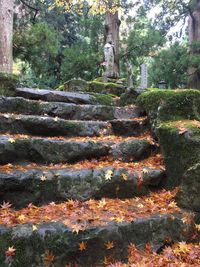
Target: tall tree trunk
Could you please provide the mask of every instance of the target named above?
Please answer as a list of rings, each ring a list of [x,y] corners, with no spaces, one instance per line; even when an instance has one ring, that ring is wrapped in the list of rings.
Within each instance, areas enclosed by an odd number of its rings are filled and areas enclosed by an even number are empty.
[[[114,44],[115,56],[115,63],[113,67],[113,78],[118,78],[119,76],[120,71],[119,66],[119,30],[121,22],[119,19],[119,16],[117,11],[115,14],[108,12],[106,13],[105,24],[105,43],[112,42],[113,46]]]
[[[7,73],[12,73],[12,62],[13,60],[12,55],[12,51],[13,43],[12,45],[13,37],[13,16],[14,4],[14,0],[0,0],[0,72]]]
[[[200,43],[200,5],[199,0],[196,0],[196,8],[191,14],[189,20],[189,33],[190,49],[191,61],[195,56],[199,56],[200,47],[199,49]],[[190,66],[188,70],[189,79],[188,80],[188,84],[189,88],[198,89],[200,89],[200,73],[199,68],[196,67],[198,66]],[[197,44],[198,48],[195,48],[195,43]]]

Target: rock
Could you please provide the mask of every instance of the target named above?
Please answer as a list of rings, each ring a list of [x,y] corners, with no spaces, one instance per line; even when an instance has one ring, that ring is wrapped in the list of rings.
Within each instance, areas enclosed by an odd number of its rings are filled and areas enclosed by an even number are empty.
[[[137,101],[136,100],[139,95],[139,94],[136,89],[132,88],[128,88],[120,97],[120,102],[119,102],[121,106],[127,106],[125,105],[135,104]]]
[[[39,136],[62,136],[66,137],[79,136],[85,137],[84,136],[92,137],[93,136],[110,135],[112,132],[111,126],[108,122],[92,121],[73,121],[69,120],[69,121],[61,119],[44,116],[20,115],[5,114],[0,115],[0,133],[21,134],[27,134]]]
[[[139,178],[141,175],[139,171],[134,171],[124,168],[117,169],[110,166],[110,167],[91,169],[71,169],[73,168],[43,170],[41,169],[36,169],[26,170],[26,168],[22,171],[18,170],[14,170],[9,173],[4,172],[0,172],[0,202],[3,203],[3,201],[12,203],[13,207],[17,208],[21,208],[31,203],[39,205],[54,201],[62,201],[69,199],[88,200],[92,198],[96,198],[99,199],[103,197],[116,198],[129,198],[146,194],[149,192],[149,187],[157,187],[164,178],[166,173],[161,169],[149,168],[143,168],[144,172],[143,177],[143,184],[138,185]],[[106,175],[108,171],[112,171],[112,177],[110,180],[106,180]]]
[[[89,86],[88,82],[82,79],[74,79],[67,81],[64,85],[64,87],[65,91],[74,92],[88,92],[89,90]]]
[[[195,119],[200,120],[200,91],[198,90],[187,89],[179,90],[166,90],[154,89],[144,93],[139,96],[136,103],[144,109],[145,109],[148,115],[151,120],[152,127],[154,130],[158,126],[160,122],[178,120],[191,120]]]
[[[76,233],[62,223],[57,222],[45,223],[37,225],[37,230],[33,230],[32,224],[17,225],[16,227],[8,228],[2,225],[0,227],[0,264],[4,267],[5,255],[5,251],[11,246],[16,247],[16,253],[14,257],[13,267],[44,267],[44,256],[45,252],[50,251],[54,256],[54,267],[62,267],[69,263],[76,263],[84,267],[90,267],[99,266],[104,260],[110,256],[116,261],[120,260],[125,261],[127,258],[127,249],[130,242],[143,249],[147,243],[151,243],[152,247],[156,251],[163,247],[169,238],[172,242],[187,241],[193,232],[193,226],[182,223],[182,214],[166,215],[151,215],[153,216],[142,219],[137,219],[130,223],[126,222],[119,224],[110,222],[106,227],[98,226]],[[105,243],[109,241],[114,243],[113,249],[107,250],[105,247]],[[84,241],[87,245],[86,249],[82,251],[79,250],[79,244]]]
[[[128,120],[130,119],[122,120],[113,120],[109,122],[97,121],[81,121],[65,120],[58,118],[54,118],[46,116],[21,115],[5,114],[0,114],[0,133],[21,134],[27,134],[39,136],[47,136],[80,137],[95,137],[112,135],[133,136],[138,136],[142,134],[147,128],[147,121]]]
[[[111,125],[112,125],[113,131],[115,135],[130,136],[138,136],[145,132],[149,130],[149,127],[148,120],[144,118],[145,119],[139,120],[135,119],[128,119],[114,120],[110,121]]]
[[[93,81],[89,82],[89,91],[92,92],[106,94],[110,94],[114,95],[119,96],[124,93],[126,88],[121,84],[119,84],[111,82],[103,83],[105,82],[96,81]]]
[[[67,92],[52,90],[37,89],[25,88],[17,88],[16,91],[17,96],[20,96],[28,99],[37,100],[41,100],[51,102],[61,102],[79,104],[97,104],[108,105],[112,105],[113,100],[112,96],[108,95],[83,93]]]
[[[68,120],[101,120],[101,121],[117,119],[128,119],[142,116],[145,112],[139,108],[135,106],[125,107],[117,107],[101,105],[79,105],[67,103],[57,102],[45,102],[25,99],[21,97],[0,97],[0,113],[15,113],[19,114],[19,113],[27,115],[47,115],[55,117],[59,117]]]
[[[9,163],[18,161],[27,161],[41,163],[54,163],[71,162],[75,162],[81,160],[95,158],[99,158],[108,155],[110,147],[108,142],[95,142],[89,141],[85,142],[77,141],[71,141],[51,140],[43,138],[33,139],[23,139],[23,138],[15,140],[6,136],[0,136],[0,163]]]
[[[196,164],[187,170],[182,179],[181,183],[180,190],[177,195],[177,201],[179,205],[189,210],[195,211],[196,212],[200,212],[200,193],[199,195],[200,189],[200,163],[198,163]]]
[[[17,76],[10,74],[4,73],[0,73],[0,96],[14,96],[15,94],[15,89],[18,82]]]
[[[150,144],[148,141],[144,140],[129,140],[131,141],[121,142],[112,147],[112,155],[114,158],[115,159],[121,159],[124,161],[140,160],[147,157],[151,155],[155,149],[155,146]]]
[[[200,161],[200,138],[199,140],[200,133],[200,129],[196,126],[193,125],[193,121],[186,121],[187,126],[186,127],[183,120],[181,123],[184,130],[181,134],[181,128],[177,127],[177,121],[171,122],[162,123],[157,129],[157,133],[162,152],[163,152],[165,161],[167,174],[166,187],[168,188],[172,188],[180,185],[184,174],[190,167],[194,165]]]
[[[127,153],[123,159],[126,161],[144,159],[148,154],[144,148],[148,146],[146,142],[133,141],[133,143],[129,142],[127,148],[125,142],[122,142],[122,144],[118,143],[118,147],[114,146],[114,141],[97,141],[90,138],[82,141],[68,140],[51,139],[38,137],[36,138],[20,137],[14,138],[7,136],[2,135],[0,138],[0,163],[4,164],[13,162],[18,161],[27,161],[39,163],[64,163],[68,162],[71,163],[82,160],[95,158],[96,159],[105,156],[117,156],[117,153],[122,155],[121,149]],[[153,146],[149,145],[149,149],[151,148],[153,151]],[[129,144],[131,144],[129,149]]]

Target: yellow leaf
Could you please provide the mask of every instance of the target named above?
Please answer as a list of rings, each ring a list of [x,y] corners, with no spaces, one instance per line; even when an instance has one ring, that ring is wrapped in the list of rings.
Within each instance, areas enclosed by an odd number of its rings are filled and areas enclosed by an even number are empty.
[[[26,216],[22,214],[18,216],[18,220],[23,221],[24,221],[26,217],[24,217]]]
[[[9,137],[8,142],[13,143],[15,143],[15,139],[11,138],[10,139]]]
[[[200,224],[195,224],[195,228],[199,231],[200,231]]]
[[[113,176],[113,171],[112,170],[108,170],[105,175],[105,180],[111,180]]]
[[[41,181],[46,181],[47,179],[43,174],[40,178]]]
[[[32,230],[34,231],[38,230],[37,226],[36,225],[32,225]]]
[[[126,181],[128,180],[128,176],[127,175],[123,173],[122,175],[121,175],[123,180]]]

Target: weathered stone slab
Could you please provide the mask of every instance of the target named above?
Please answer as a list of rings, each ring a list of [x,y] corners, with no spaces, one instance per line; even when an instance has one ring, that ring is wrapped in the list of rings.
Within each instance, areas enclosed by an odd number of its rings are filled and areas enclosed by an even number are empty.
[[[21,134],[27,134],[47,136],[58,136],[71,137],[78,136],[80,137],[89,136],[89,137],[96,136],[120,135],[125,136],[138,136],[148,129],[148,125],[146,120],[142,121],[132,120],[114,120],[106,122],[102,121],[84,121],[66,120],[58,118],[54,118],[47,116],[20,115],[6,114],[0,114],[0,133]]]
[[[149,186],[153,188],[157,187],[164,178],[166,173],[160,169],[146,167],[138,171],[134,171],[124,168],[117,169],[110,166],[110,167],[91,169],[54,169],[46,171],[39,169],[26,170],[22,171],[16,170],[9,173],[4,172],[0,172],[0,200],[1,204],[3,201],[12,203],[14,208],[20,208],[32,203],[39,205],[54,201],[62,201],[69,199],[88,200],[92,198],[99,198],[103,197],[116,198],[127,198],[144,195],[149,192]],[[106,178],[108,172],[112,172],[111,179]],[[141,184],[141,174],[142,173],[143,180]]]
[[[45,116],[20,115],[5,114],[0,114],[0,133],[21,134],[26,134],[42,136],[60,136],[69,137],[78,136],[82,137],[87,136],[99,136],[104,135],[104,136],[112,134],[111,126],[108,122],[92,121],[69,121],[62,119]]]
[[[112,98],[110,95],[106,95],[91,93],[84,93],[78,92],[80,93],[70,92],[66,92],[54,90],[39,89],[23,88],[17,88],[16,91],[17,96],[20,96],[29,99],[37,100],[41,100],[51,102],[61,102],[79,104],[99,104],[112,105]]]
[[[173,242],[187,241],[193,232],[193,227],[183,223],[181,214],[167,215],[151,215],[153,216],[142,219],[137,219],[129,223],[124,222],[119,224],[111,222],[105,227],[95,227],[82,231],[77,234],[62,223],[56,222],[42,224],[37,226],[37,230],[33,230],[32,224],[17,225],[16,227],[8,228],[2,225],[0,227],[0,266],[5,267],[5,252],[12,244],[16,249],[16,255],[14,256],[13,267],[44,267],[44,256],[45,252],[50,251],[54,256],[54,267],[62,267],[69,263],[76,263],[81,266],[86,267],[90,267],[99,266],[106,258],[111,257],[116,261],[123,261],[127,259],[127,249],[130,242],[143,249],[147,243],[151,243],[153,249],[157,251],[165,245],[167,238]],[[108,251],[104,244],[109,241],[114,243],[114,247]],[[78,245],[82,242],[87,243],[87,248],[81,252]]]
[[[181,183],[180,190],[177,195],[177,201],[179,205],[189,210],[192,210],[196,212],[200,212],[200,163],[199,163],[197,164],[196,164],[187,170],[187,171],[183,176]]]
[[[149,129],[149,127],[148,120],[146,119],[140,120],[123,119],[119,120],[114,120],[110,121],[113,129],[113,133],[117,135],[128,136],[136,136],[140,135],[146,131],[150,130]]]
[[[128,161],[140,160],[146,158],[151,155],[156,148],[155,145],[150,144],[148,141],[143,140],[139,140],[135,139],[137,140],[124,141],[126,142],[121,142],[113,146],[112,147],[112,155],[114,159],[120,159],[127,162]]]
[[[128,119],[132,118],[139,117],[144,114],[144,111],[138,107],[134,106],[124,107],[118,107],[102,105],[77,105],[72,103],[52,102],[38,101],[34,100],[30,100],[20,97],[0,97],[0,113],[12,113],[30,115],[48,115],[54,117],[58,117],[69,120],[101,120],[101,121],[117,119]]]
[[[54,163],[69,162],[73,162],[86,159],[97,158],[108,155],[110,147],[108,142],[89,142],[69,141],[51,140],[43,138],[35,139],[18,139],[14,140],[11,138],[4,136],[0,136],[0,163],[8,163],[18,161],[25,161],[45,163]]]
[[[120,146],[120,141],[116,147],[113,141],[92,141],[92,139],[88,141],[82,141],[62,140],[43,138],[21,138],[14,139],[8,136],[0,136],[0,163],[9,163],[17,161],[26,161],[42,163],[58,163],[75,162],[81,160],[95,158],[99,158],[105,156],[112,156],[116,157],[120,154],[126,153],[126,155],[122,156],[125,161],[132,161],[135,159],[139,160],[145,158],[145,156],[151,153],[154,148],[151,144],[147,144],[146,140],[137,140],[129,141],[127,147],[124,141]],[[146,150],[148,146],[148,152]]]

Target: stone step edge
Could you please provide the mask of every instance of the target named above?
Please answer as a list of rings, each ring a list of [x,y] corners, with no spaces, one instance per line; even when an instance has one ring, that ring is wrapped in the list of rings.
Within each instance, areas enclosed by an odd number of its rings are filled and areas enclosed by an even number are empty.
[[[112,141],[102,141],[98,142],[86,141],[70,141],[50,140],[46,138],[34,139],[15,139],[2,135],[0,138],[0,163],[3,164],[14,162],[18,159],[18,160],[29,160],[30,162],[43,163],[71,163],[87,159],[100,158],[106,156],[112,156],[115,160],[119,159],[126,162],[132,161],[141,160],[148,157],[157,151],[157,146],[152,144],[146,140],[137,140],[123,142],[123,141],[116,144]]]
[[[85,168],[80,170],[74,169],[41,170],[33,169],[31,170],[15,171],[8,173],[0,171],[0,203],[9,202],[13,204],[13,206],[18,208],[26,206],[30,203],[39,204],[39,205],[54,201],[59,202],[68,199],[74,199],[83,201],[88,200],[93,198],[100,199],[104,197],[113,198],[118,198],[122,199],[145,195],[149,193],[150,189],[159,188],[160,184],[165,180],[165,171],[159,168],[146,167],[133,171],[123,168],[116,169],[111,166],[107,167],[101,168]]]
[[[38,225],[28,224],[20,225],[10,228],[3,225],[0,226],[0,240],[2,244],[0,248],[0,263],[3,264],[5,259],[5,251],[12,246],[16,249],[15,260],[20,260],[20,267],[26,267],[33,263],[40,267],[44,265],[44,257],[46,253],[51,253],[54,257],[54,262],[57,266],[61,267],[67,264],[76,262],[84,267],[93,267],[104,261],[108,258],[112,258],[116,261],[123,261],[127,259],[127,252],[128,246],[132,243],[139,247],[144,249],[146,244],[151,244],[154,251],[157,251],[165,245],[167,239],[177,242],[189,240],[194,231],[193,225],[183,223],[183,215],[179,214],[171,214],[153,215],[150,217],[139,219],[129,223],[119,223],[121,224],[112,223],[106,227],[95,227],[77,233],[72,229],[59,222],[45,223]],[[106,244],[112,241],[114,246],[110,249],[107,249]]]

